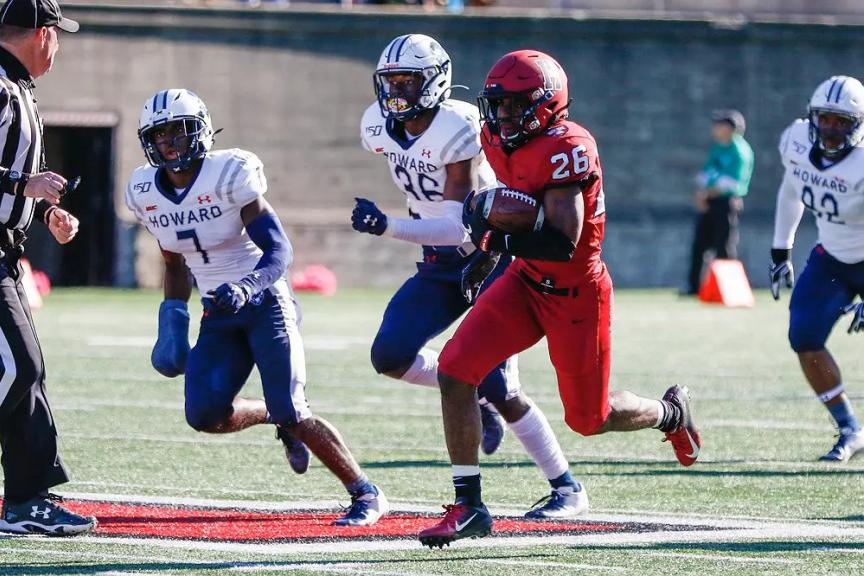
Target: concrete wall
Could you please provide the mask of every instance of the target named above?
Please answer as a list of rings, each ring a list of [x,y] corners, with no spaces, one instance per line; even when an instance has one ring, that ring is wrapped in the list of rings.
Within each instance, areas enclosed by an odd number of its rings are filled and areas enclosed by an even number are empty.
[[[683,281],[692,231],[692,182],[709,146],[709,111],[718,107],[738,107],[748,116],[748,137],[757,153],[756,170],[744,220],[741,254],[755,284],[764,284],[775,190],[781,174],[775,145],[782,128],[803,112],[810,93],[820,81],[833,74],[864,75],[860,52],[863,27],[768,24],[718,25],[707,22],[428,15],[393,13],[139,9],[71,6],[64,12],[82,22],[82,33],[65,36],[55,70],[39,82],[40,107],[55,111],[114,111],[119,117],[117,194],[120,199],[127,174],[144,160],[135,136],[139,108],[154,91],[173,86],[188,87],[206,99],[216,126],[224,128],[217,145],[248,148],[263,158],[271,187],[270,198],[286,222],[298,255],[298,266],[318,261],[334,268],[344,284],[393,284],[412,270],[413,246],[351,232],[348,220],[354,196],[368,196],[395,214],[405,206],[381,161],[358,146],[358,122],[363,109],[374,100],[370,76],[379,52],[393,36],[407,32],[423,32],[437,37],[454,58],[454,83],[471,86],[453,95],[472,102],[488,68],[505,52],[527,46],[546,51],[558,58],[569,73],[573,117],[596,135],[606,176],[608,220],[605,254],[618,286],[677,286]],[[152,282],[157,265],[149,239],[137,243],[143,257],[137,269],[143,282]],[[813,235],[809,221],[801,232],[799,261]]]

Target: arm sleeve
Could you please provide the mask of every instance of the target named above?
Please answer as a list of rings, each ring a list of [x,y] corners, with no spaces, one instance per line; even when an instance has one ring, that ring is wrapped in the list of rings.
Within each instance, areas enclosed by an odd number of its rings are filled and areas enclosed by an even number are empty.
[[[780,249],[791,249],[794,243],[794,238],[805,207],[798,197],[787,172],[779,188],[777,196],[774,236],[771,248]]]
[[[444,213],[442,217],[429,219],[410,219],[394,218],[388,219],[388,225],[384,234],[398,239],[423,245],[442,246],[449,246],[460,245],[471,240],[463,227],[461,219],[462,209],[462,204],[453,200],[446,200],[441,202]]]
[[[264,212],[246,226],[246,230],[251,240],[261,249],[263,253],[254,270],[239,281],[249,287],[251,294],[257,294],[271,286],[283,276],[288,268],[293,262],[293,249],[277,216],[272,212]]]
[[[37,200],[34,209],[34,218],[38,220],[47,225],[48,223],[46,217],[53,210],[51,209],[56,209],[56,206],[51,205],[43,200],[39,199],[41,200]]]

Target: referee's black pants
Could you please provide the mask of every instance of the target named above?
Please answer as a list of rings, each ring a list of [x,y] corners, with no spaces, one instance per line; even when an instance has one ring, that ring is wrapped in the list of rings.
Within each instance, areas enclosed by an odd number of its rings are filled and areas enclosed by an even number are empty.
[[[697,293],[700,287],[705,253],[710,250],[714,252],[715,258],[726,259],[737,259],[737,247],[739,239],[739,223],[741,202],[737,197],[721,196],[709,199],[707,211],[699,215],[696,226],[692,248],[690,268],[688,276],[688,291],[693,294]]]
[[[0,372],[0,446],[2,450],[2,465],[4,476],[4,497],[11,502],[24,501],[53,486],[67,482],[69,478],[58,452],[57,433],[45,392],[45,371],[41,349],[35,330],[29,305],[22,284],[18,281],[17,262],[13,266],[4,260],[0,260]]]

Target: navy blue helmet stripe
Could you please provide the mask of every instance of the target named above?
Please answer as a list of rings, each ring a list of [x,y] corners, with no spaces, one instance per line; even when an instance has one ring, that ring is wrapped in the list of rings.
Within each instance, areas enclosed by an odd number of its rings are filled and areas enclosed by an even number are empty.
[[[837,91],[835,98],[835,103],[839,103],[843,88],[846,82],[845,78],[839,85]]]
[[[389,46],[386,59],[388,64],[390,61],[393,50],[394,47],[397,43],[402,37],[398,37],[392,41]]]
[[[155,112],[156,110],[156,104],[159,93],[156,93],[153,98],[153,101],[151,105],[151,112]]]
[[[408,40],[409,35],[411,34],[407,34],[399,37],[390,44],[390,50],[387,51],[387,62],[390,62],[390,59],[393,58],[393,62],[399,61],[399,55],[402,51],[402,48]],[[396,54],[393,54],[393,48],[399,41],[399,46],[396,50]]]
[[[410,35],[405,35],[403,38],[401,43],[400,43],[395,55],[395,59],[397,62],[399,58],[402,50]]]
[[[162,104],[161,108],[163,109],[167,108],[168,91],[167,90],[162,93]]]
[[[836,80],[832,80],[832,83],[830,87],[826,96],[826,101],[829,102],[831,101],[833,91],[836,84]]]

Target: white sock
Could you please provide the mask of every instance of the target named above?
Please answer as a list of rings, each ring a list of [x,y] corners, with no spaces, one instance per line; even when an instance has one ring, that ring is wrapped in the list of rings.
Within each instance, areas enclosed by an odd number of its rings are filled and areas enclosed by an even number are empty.
[[[471,465],[452,465],[452,476],[455,478],[467,476],[475,476],[480,474],[480,468],[478,464],[477,466]]]
[[[648,402],[656,404],[658,412],[658,417],[656,423],[652,428],[659,429],[663,422],[666,413],[666,409],[663,403],[659,400],[650,400],[649,398]]]
[[[438,352],[427,348],[424,348],[420,350],[410,368],[404,373],[401,379],[410,383],[428,387],[438,388],[437,370],[438,364]]]
[[[550,425],[543,412],[532,404],[529,410],[521,419],[514,423],[508,423],[508,426],[522,443],[526,451],[549,481],[556,478],[568,471],[568,463]]]

